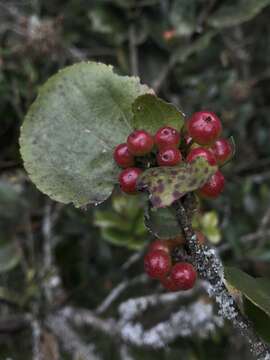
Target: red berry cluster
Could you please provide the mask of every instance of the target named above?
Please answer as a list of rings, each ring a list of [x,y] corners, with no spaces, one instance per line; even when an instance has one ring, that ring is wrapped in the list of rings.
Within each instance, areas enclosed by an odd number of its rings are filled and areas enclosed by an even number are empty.
[[[232,155],[232,146],[228,140],[220,137],[222,130],[222,125],[217,115],[212,112],[207,111],[195,112],[187,122],[186,127],[182,133],[169,126],[163,127],[158,130],[154,136],[144,130],[136,130],[129,135],[126,142],[117,146],[114,151],[114,158],[117,164],[123,169],[119,176],[119,181],[122,191],[131,194],[136,193],[136,183],[139,176],[145,168],[156,166],[174,166],[179,165],[181,161],[192,162],[198,157],[203,157],[208,161],[210,165],[222,165],[229,160]],[[205,197],[215,198],[222,192],[225,182],[223,174],[218,170],[203,187],[199,190],[199,194]]]
[[[178,248],[184,244],[183,238],[175,238],[177,239],[163,240],[156,240],[151,244],[147,253],[144,258],[144,267],[145,271],[151,278],[159,280],[166,290],[173,291],[187,290],[193,288],[196,281],[197,275],[196,271],[192,264],[184,260],[183,261],[175,260],[173,254],[175,249]],[[204,236],[200,232],[199,242],[204,242]]]

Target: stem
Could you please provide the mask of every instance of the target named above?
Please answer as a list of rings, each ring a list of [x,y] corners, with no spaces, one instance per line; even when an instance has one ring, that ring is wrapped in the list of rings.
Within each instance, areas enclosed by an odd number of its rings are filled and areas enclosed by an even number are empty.
[[[235,328],[238,329],[242,336],[246,338],[249,344],[251,352],[255,355],[258,360],[270,360],[270,346],[264,343],[256,333],[251,322],[241,313],[234,299],[230,294],[224,284],[223,269],[221,261],[215,251],[215,250],[203,245],[199,245],[197,242],[196,235],[192,227],[190,218],[187,209],[190,201],[187,196],[185,204],[179,200],[174,203],[177,220],[181,228],[182,228],[191,257],[191,261],[201,278],[206,280],[210,283],[209,291],[209,295],[215,299],[219,307],[219,314],[226,319],[230,320]]]

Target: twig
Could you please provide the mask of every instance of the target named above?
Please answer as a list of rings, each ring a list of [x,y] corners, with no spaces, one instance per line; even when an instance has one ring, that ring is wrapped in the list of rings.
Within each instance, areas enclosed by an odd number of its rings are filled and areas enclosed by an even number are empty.
[[[249,320],[242,315],[235,301],[228,291],[224,284],[223,277],[223,267],[221,262],[215,251],[206,246],[202,246],[197,243],[196,235],[192,227],[191,222],[187,214],[187,210],[181,201],[176,201],[174,204],[177,214],[177,219],[183,231],[191,257],[191,261],[196,268],[201,278],[206,280],[210,283],[209,294],[210,296],[214,297],[219,307],[219,314],[226,319],[230,320],[235,328],[239,330],[242,335],[247,339],[251,350],[258,360],[263,360],[270,359],[270,347],[263,342],[258,336]]]
[[[128,31],[129,37],[129,51],[130,59],[131,75],[136,76],[140,75],[139,74],[138,61],[138,51],[136,43],[136,31],[134,23],[131,23],[129,27],[129,33]]]
[[[256,231],[252,233],[246,234],[240,237],[240,242],[244,244],[247,244],[251,242],[256,242],[257,240],[257,247],[262,247],[265,243],[266,239],[270,236],[270,228],[267,227],[269,226],[270,227],[270,206],[265,212],[258,227],[257,231]],[[220,245],[217,250],[218,250],[219,254],[230,249],[231,245],[229,243],[225,243],[221,245]]]
[[[167,63],[163,68],[156,80],[153,82],[152,87],[155,92],[156,93],[158,94],[163,85],[163,84],[166,80],[170,72],[177,62],[177,57],[173,55],[171,55]]]
[[[17,332],[23,330],[28,326],[29,326],[30,321],[29,320],[29,316],[24,314],[16,314],[18,315],[13,315],[7,316],[0,318],[0,334],[7,333],[12,333]]]
[[[42,332],[40,324],[37,319],[32,319],[31,323],[32,331],[32,348],[33,360],[43,360],[43,357],[41,351],[41,332]]]
[[[135,263],[141,258],[144,252],[144,249],[143,249],[139,251],[138,251],[133,254],[126,260],[122,266],[122,270],[126,271],[127,270]]]
[[[97,308],[96,311],[97,314],[101,314],[105,312],[111,305],[126,289],[128,287],[135,285],[139,283],[145,283],[148,281],[148,277],[144,274],[142,274],[132,279],[126,280],[118,284],[109,294]]]
[[[67,307],[60,311],[57,316],[71,322],[78,327],[83,327],[88,326],[106,335],[111,337],[114,341],[118,341],[138,347],[148,347],[157,349],[162,348],[170,342],[174,340],[178,337],[187,337],[194,335],[204,338],[216,330],[216,327],[224,326],[222,318],[214,314],[213,305],[210,303],[206,303],[201,299],[187,306],[181,306],[180,310],[170,315],[169,319],[159,322],[146,330],[140,322],[132,322],[130,319],[142,312],[139,306],[134,312],[130,303],[125,305],[130,307],[131,316],[127,316],[118,321],[112,318],[106,319],[102,319],[94,314],[91,310],[85,309],[78,309],[71,307]],[[142,311],[146,310],[148,306],[157,305],[160,300],[163,305],[167,305],[180,298],[182,294],[162,294],[159,299],[156,294],[149,297],[146,297]],[[130,299],[140,305],[143,303],[143,297],[138,299]],[[158,301],[153,301],[156,296]]]
[[[240,237],[240,242],[244,244],[245,244],[256,241],[260,242],[265,240],[266,239],[270,236],[270,229],[262,231],[261,230],[255,231],[257,232],[247,234]],[[225,243],[221,245],[217,249],[219,253],[222,253],[230,249],[231,247],[232,246],[228,243]]]
[[[121,336],[123,340],[129,343],[140,347],[145,346],[157,349],[164,348],[168,343],[173,341],[178,337],[189,337],[193,335],[203,338],[205,338],[216,330],[216,327],[219,327],[223,325],[222,319],[214,315],[212,304],[206,303],[200,300],[190,305],[182,307],[180,310],[172,314],[168,320],[159,323],[146,331],[140,323],[131,323],[129,322],[121,328]]]
[[[118,308],[122,323],[133,320],[136,316],[137,317],[150,307],[161,306],[169,305],[169,304],[177,302],[177,301],[190,298],[194,296],[207,288],[208,284],[205,282],[199,282],[196,287],[188,291],[183,292],[154,294],[152,295],[144,296],[136,298],[132,298],[125,301],[120,304],[119,308]]]
[[[43,287],[46,298],[48,304],[52,304],[53,297],[54,283],[59,283],[60,279],[57,274],[54,276],[57,276],[57,281],[52,281],[52,275],[47,279],[48,274],[54,270],[55,273],[57,269],[54,262],[53,253],[53,234],[52,230],[58,218],[62,206],[56,208],[53,213],[52,208],[53,204],[50,200],[45,204],[42,224],[43,246],[43,262],[40,273],[41,278],[44,279],[42,282]]]
[[[120,356],[121,360],[133,360],[135,359],[131,356],[129,348],[126,344],[122,344],[120,350]]]

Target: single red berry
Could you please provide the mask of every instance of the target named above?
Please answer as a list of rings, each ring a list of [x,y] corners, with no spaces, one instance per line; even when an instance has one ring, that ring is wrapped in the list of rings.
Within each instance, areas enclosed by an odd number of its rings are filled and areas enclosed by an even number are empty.
[[[169,291],[174,292],[181,290],[174,281],[171,276],[171,274],[169,274],[169,275],[165,277],[160,280],[162,285],[163,285],[163,287]]]
[[[174,166],[179,164],[182,160],[182,156],[180,151],[176,148],[166,148],[160,150],[157,156],[157,161],[159,166]]]
[[[114,159],[115,161],[120,167],[125,168],[130,167],[134,165],[134,157],[129,151],[126,143],[122,143],[122,144],[117,145],[115,149],[114,150]]]
[[[166,276],[169,272],[171,268],[171,259],[169,255],[169,254],[164,251],[160,250],[152,250],[154,251],[150,251],[145,255],[144,260],[144,268],[146,273],[151,277],[156,279],[160,279]]]
[[[173,282],[179,289],[184,290],[192,289],[196,281],[197,275],[196,271],[191,263],[183,262],[182,263],[178,263],[173,266],[171,272],[171,277]]]
[[[215,165],[217,164],[216,159],[212,152],[209,150],[202,147],[198,147],[193,149],[192,149],[187,156],[186,161],[190,163],[199,157],[203,157],[207,160],[210,165]]]
[[[136,183],[139,176],[142,172],[142,170],[138,168],[134,167],[130,168],[128,168],[122,171],[119,175],[119,181],[121,189],[123,192],[133,194],[131,193],[136,193]]]
[[[152,242],[149,247],[149,252],[156,250],[160,250],[165,252],[169,254],[170,252],[169,247],[167,243],[167,241],[163,240],[156,240]]]
[[[204,186],[199,189],[199,194],[207,198],[214,198],[218,197],[223,190],[225,185],[225,179],[221,171],[217,171],[208,181],[208,182],[203,185]]]
[[[221,121],[220,120],[215,113],[208,111],[201,111],[193,114],[187,123],[187,127],[189,135],[193,138],[195,142],[201,145],[208,145],[212,143],[220,136],[222,129]]]
[[[177,130],[173,128],[168,126],[169,127],[163,127],[158,130],[155,135],[154,139],[156,146],[160,149],[178,147],[180,142],[180,134]]]
[[[143,130],[136,130],[130,134],[127,139],[127,145],[130,152],[131,153],[136,156],[141,156],[145,155],[151,151],[154,145],[154,141],[152,135],[147,132]]]
[[[214,144],[212,145],[211,149],[216,158],[219,165],[225,164],[224,163],[228,160],[229,160],[232,155],[232,147],[230,143],[227,139],[221,138],[217,140],[216,140]]]

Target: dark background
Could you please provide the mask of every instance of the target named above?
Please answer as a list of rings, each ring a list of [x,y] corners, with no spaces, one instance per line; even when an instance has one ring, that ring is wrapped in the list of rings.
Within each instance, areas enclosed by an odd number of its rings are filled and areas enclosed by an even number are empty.
[[[35,359],[33,327],[20,323],[22,314],[31,314],[41,329],[44,359],[81,359],[65,349],[49,331],[46,324],[46,317],[51,310],[69,305],[95,309],[114,286],[125,279],[129,280],[143,272],[140,253],[150,237],[143,228],[141,203],[135,199],[131,205],[116,192],[112,202],[108,201],[98,209],[92,208],[84,211],[54,203],[40,193],[28,179],[19,154],[18,139],[23,118],[36,95],[38,88],[51,75],[66,65],[85,60],[92,60],[114,65],[117,73],[140,76],[142,82],[152,87],[159,96],[175,104],[188,115],[203,108],[215,111],[222,119],[226,136],[233,136],[236,146],[235,158],[223,169],[227,181],[225,193],[216,201],[203,201],[201,217],[205,220],[200,225],[208,237],[218,248],[225,263],[234,264],[253,275],[270,277],[270,121],[269,117],[270,103],[270,27],[269,23],[270,9],[267,1],[164,0],[52,1],[0,1],[0,277],[0,359]],[[102,331],[88,330],[79,333],[83,340],[94,344],[101,359],[228,359],[249,358],[246,347],[227,323],[222,329],[216,329],[205,340],[197,336],[179,337],[163,349],[156,351],[142,347],[132,347],[119,352],[119,339],[102,335]],[[102,317],[117,317],[117,307],[122,300],[161,291],[154,281],[128,288]],[[147,314],[146,326],[150,327],[160,321],[160,308]],[[46,284],[52,280],[53,303],[47,304]],[[175,309],[164,304],[162,317],[167,320]],[[126,267],[125,263],[139,250],[137,261]],[[188,303],[197,302],[198,297],[188,299]],[[175,303],[176,308],[183,305],[181,301]]]

